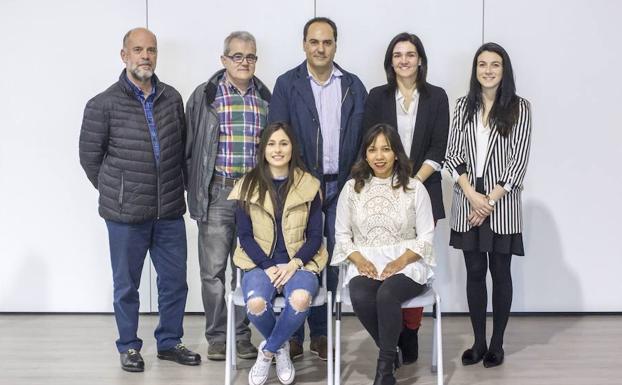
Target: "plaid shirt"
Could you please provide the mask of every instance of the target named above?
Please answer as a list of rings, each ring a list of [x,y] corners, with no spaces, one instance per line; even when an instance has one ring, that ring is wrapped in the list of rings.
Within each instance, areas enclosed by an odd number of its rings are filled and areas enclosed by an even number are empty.
[[[126,73],[125,78],[137,99],[142,104],[149,131],[155,158],[156,164],[159,168],[160,158],[160,145],[157,131],[157,127],[154,119],[153,110],[153,106],[156,93],[156,88],[155,83],[152,78],[152,92],[145,98],[144,92],[138,87],[130,81]]]
[[[244,96],[233,84],[228,81],[225,74],[218,84],[218,89],[213,105],[217,112],[220,120],[218,149],[215,164],[215,174],[231,178],[239,178],[254,167],[256,162],[256,151],[262,129],[266,126],[268,103],[260,98],[252,80]]]

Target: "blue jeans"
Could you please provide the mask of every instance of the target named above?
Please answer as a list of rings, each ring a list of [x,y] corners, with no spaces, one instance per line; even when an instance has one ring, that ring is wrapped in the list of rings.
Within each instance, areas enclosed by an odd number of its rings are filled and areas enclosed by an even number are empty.
[[[335,244],[335,230],[336,208],[339,195],[338,184],[337,180],[325,183],[325,198],[323,204],[323,211],[325,216],[324,229],[324,234],[326,237],[329,257],[325,271],[327,278],[327,289],[334,293],[338,283],[338,267],[330,266],[330,262]],[[311,308],[308,319],[308,323],[311,337],[327,336],[327,319],[326,314],[327,308],[327,304]],[[292,338],[302,344],[304,340],[304,323],[296,332]]]
[[[143,342],[137,335],[139,312],[139,287],[144,261],[148,250],[157,274],[158,302],[160,321],[154,333],[159,351],[171,349],[180,342],[183,335],[183,320],[188,288],[186,280],[186,265],[187,253],[185,224],[183,218],[170,220],[162,219],[136,224],[127,224],[106,220],[108,230],[114,289],[114,310],[119,336],[116,343],[119,353],[132,349],[140,350]]]
[[[298,311],[290,304],[290,298],[295,290],[302,289],[309,293],[311,301],[318,291],[319,285],[316,274],[305,270],[297,270],[294,274],[286,283],[283,288],[283,295],[286,299],[285,307],[277,319],[272,306],[272,302],[278,293],[267,275],[262,268],[255,268],[243,274],[241,285],[246,303],[253,298],[262,298],[265,303],[265,310],[256,314],[248,311],[248,318],[266,339],[264,350],[274,353],[282,346],[303,323],[309,312],[309,306],[303,311]]]

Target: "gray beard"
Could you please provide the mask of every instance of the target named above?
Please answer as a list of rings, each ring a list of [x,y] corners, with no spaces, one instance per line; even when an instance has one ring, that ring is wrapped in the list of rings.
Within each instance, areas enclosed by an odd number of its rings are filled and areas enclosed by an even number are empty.
[[[140,68],[136,68],[136,69],[130,71],[133,77],[141,82],[145,82],[149,80],[150,80],[153,75],[153,71],[145,70]]]

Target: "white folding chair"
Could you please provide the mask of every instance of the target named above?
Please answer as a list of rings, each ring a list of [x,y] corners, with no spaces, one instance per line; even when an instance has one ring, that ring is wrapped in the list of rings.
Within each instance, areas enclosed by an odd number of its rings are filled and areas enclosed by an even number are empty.
[[[234,306],[245,306],[244,298],[241,286],[241,274],[240,269],[236,269],[237,279],[236,289],[227,295],[227,322],[225,384],[230,385],[232,381],[233,370],[237,370],[236,344],[235,317]],[[332,292],[327,290],[326,281],[326,274],[324,270],[322,273],[322,284],[318,292],[311,303],[312,307],[319,306],[327,304],[327,355],[327,385],[333,385],[333,342],[332,319]],[[274,299],[273,308],[278,311],[284,308],[286,299],[282,296],[278,296]]]
[[[425,291],[420,295],[402,303],[402,308],[417,308],[432,305],[434,318],[433,335],[432,362],[431,371],[437,374],[437,385],[443,385],[442,333],[440,303],[440,298],[431,285],[428,285]],[[335,312],[336,316],[335,329],[335,385],[340,385],[341,378],[341,309],[342,303],[351,306],[351,304],[348,287],[343,287],[343,283],[345,275],[345,264],[339,265],[339,282],[335,297]]]

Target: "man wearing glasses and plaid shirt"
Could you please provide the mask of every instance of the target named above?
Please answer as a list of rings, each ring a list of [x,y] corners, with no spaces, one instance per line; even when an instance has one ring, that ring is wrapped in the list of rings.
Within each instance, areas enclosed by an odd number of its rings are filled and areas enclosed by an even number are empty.
[[[236,181],[255,166],[256,152],[261,132],[266,125],[269,101],[271,96],[269,89],[254,75],[257,59],[255,38],[249,32],[237,31],[230,34],[224,41],[224,50],[221,60],[224,68],[216,73],[206,82],[198,86],[187,102],[186,111],[188,138],[185,152],[189,178],[187,198],[190,215],[198,223],[198,249],[202,290],[202,297],[206,319],[205,333],[208,343],[207,358],[211,360],[225,360],[226,323],[225,270],[236,245],[235,216],[236,201],[226,200]],[[250,342],[251,335],[244,307],[236,307],[236,349],[238,357],[246,359],[255,359],[258,351]],[[232,274],[233,285],[237,274]]]

